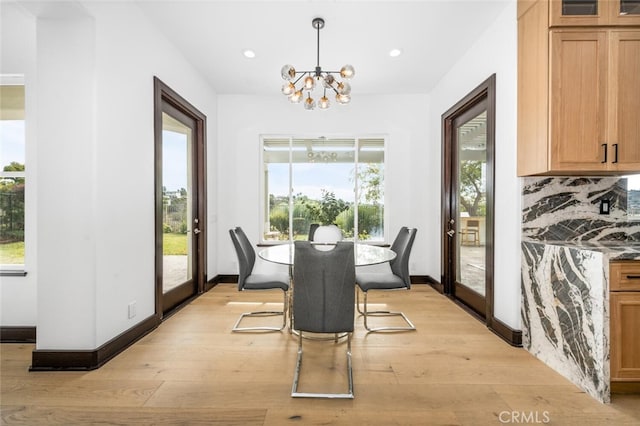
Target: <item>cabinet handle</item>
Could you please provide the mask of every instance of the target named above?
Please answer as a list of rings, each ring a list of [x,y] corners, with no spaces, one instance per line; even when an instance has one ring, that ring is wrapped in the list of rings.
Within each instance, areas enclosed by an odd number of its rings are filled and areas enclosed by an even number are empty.
[[[617,144],[613,144],[614,150],[614,161],[613,159],[612,163],[617,163],[618,161],[618,144],[616,143]]]
[[[640,275],[628,275],[627,274],[626,279],[640,279]]]
[[[604,155],[604,159],[600,162],[602,163],[606,163],[607,161],[607,144],[605,143],[602,144]]]

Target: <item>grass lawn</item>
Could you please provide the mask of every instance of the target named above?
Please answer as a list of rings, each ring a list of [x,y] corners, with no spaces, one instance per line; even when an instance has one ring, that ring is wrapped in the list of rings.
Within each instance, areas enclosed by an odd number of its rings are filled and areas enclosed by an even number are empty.
[[[165,233],[163,235],[163,255],[187,255],[187,234]]]
[[[9,243],[0,244],[0,264],[24,264],[24,242],[13,242]],[[163,253],[166,255],[187,255],[187,234],[172,234],[163,234]]]
[[[24,264],[24,242],[13,242],[11,243],[6,243],[0,244],[0,264]]]

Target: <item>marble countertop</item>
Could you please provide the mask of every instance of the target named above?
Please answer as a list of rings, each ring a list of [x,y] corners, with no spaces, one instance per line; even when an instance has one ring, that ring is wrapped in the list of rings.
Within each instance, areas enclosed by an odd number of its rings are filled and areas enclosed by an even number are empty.
[[[566,247],[581,250],[586,250],[600,252],[608,255],[609,260],[640,260],[640,242],[636,241],[629,242],[621,241],[603,241],[595,242],[573,241],[544,241],[528,239],[523,239],[523,242],[546,245],[552,245]]]

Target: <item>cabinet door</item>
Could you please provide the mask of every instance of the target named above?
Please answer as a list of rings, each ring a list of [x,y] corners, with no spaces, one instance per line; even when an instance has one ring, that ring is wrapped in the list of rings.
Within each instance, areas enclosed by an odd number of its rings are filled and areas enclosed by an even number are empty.
[[[549,21],[551,27],[558,26],[584,26],[607,25],[612,13],[609,9],[615,7],[614,3],[618,4],[618,1],[604,0],[550,0],[550,16]]]
[[[608,154],[606,138],[606,96],[608,55],[607,34],[606,30],[552,30],[551,35],[550,90],[550,123],[551,169],[555,171],[569,171],[591,172],[606,171],[608,167]]]
[[[605,25],[620,26],[635,26],[640,25],[640,0],[550,0],[550,18],[549,16],[550,27],[565,26],[601,26]]]
[[[616,170],[634,172],[640,171],[640,30],[613,30],[610,35],[611,62],[610,60],[608,101],[609,125],[608,139],[610,150],[610,158],[612,169]]]
[[[613,25],[621,26],[624,25],[640,25],[640,0],[616,0],[610,2],[609,11],[609,17],[608,21]]]
[[[521,176],[547,172],[549,167],[548,158],[548,110],[549,106],[548,77],[549,49],[548,12],[548,2],[538,1],[523,14],[518,21],[518,124],[517,128],[518,140],[518,175]]]
[[[620,381],[640,379],[640,330],[638,326],[640,322],[640,292],[611,292],[610,297],[610,335],[610,363],[611,379]]]

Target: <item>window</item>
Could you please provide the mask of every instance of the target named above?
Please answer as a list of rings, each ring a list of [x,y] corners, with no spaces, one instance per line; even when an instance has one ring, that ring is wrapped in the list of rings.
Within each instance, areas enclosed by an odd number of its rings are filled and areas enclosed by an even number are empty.
[[[621,177],[626,178],[627,182],[627,219],[629,220],[636,221],[640,220],[640,175],[630,175]]]
[[[0,265],[24,265],[24,221],[25,179],[25,155],[24,86],[20,78],[20,83],[8,81],[7,77],[0,76],[0,211]]]
[[[336,224],[342,231],[346,239],[384,242],[384,151],[385,141],[383,137],[361,138],[330,138],[262,137],[263,189],[263,241],[307,240],[311,223]]]

